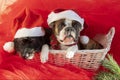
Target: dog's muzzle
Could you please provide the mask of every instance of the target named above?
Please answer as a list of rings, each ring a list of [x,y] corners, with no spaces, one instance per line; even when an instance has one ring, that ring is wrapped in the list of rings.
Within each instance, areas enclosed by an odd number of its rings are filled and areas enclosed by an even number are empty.
[[[34,52],[34,50],[30,48],[25,48],[27,49],[24,49],[23,53],[20,55],[25,59],[32,59],[34,55],[35,50]]]
[[[65,33],[66,37],[63,39],[69,38],[73,38],[74,42],[76,37],[76,32],[74,28],[72,27],[68,27],[66,28],[65,29]]]

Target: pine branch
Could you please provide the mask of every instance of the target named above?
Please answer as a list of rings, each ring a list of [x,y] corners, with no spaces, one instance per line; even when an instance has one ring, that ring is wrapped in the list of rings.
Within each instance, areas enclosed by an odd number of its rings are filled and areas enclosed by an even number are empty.
[[[114,60],[112,56],[108,55],[106,56],[109,58],[105,58],[105,59],[102,64],[105,68],[109,69],[111,72],[120,76],[120,68],[116,61]]]
[[[97,76],[96,75],[95,80],[120,80],[120,68],[116,61],[115,61],[111,55],[107,55],[108,58],[104,58],[106,59],[102,62],[102,66],[109,70],[110,71],[103,71],[99,72]]]
[[[120,80],[116,77],[119,77],[111,73],[107,72],[100,72],[97,76],[95,80]]]

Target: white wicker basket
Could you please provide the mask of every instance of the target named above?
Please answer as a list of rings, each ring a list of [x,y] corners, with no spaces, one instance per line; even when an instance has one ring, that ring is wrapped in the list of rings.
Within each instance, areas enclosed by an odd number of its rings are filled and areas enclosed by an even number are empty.
[[[93,39],[95,40],[104,46],[104,49],[87,50],[80,50],[76,52],[78,53],[75,53],[74,57],[70,59],[69,59],[65,57],[66,53],[66,51],[64,50],[50,50],[50,55],[51,55],[49,59],[49,62],[58,66],[64,66],[66,64],[70,64],[76,66],[74,67],[78,67],[86,69],[91,69],[95,70],[99,68],[101,60],[102,60],[104,59],[106,54],[107,54],[110,49],[111,43],[115,33],[115,29],[113,26],[108,33],[109,34],[103,35],[98,35]]]

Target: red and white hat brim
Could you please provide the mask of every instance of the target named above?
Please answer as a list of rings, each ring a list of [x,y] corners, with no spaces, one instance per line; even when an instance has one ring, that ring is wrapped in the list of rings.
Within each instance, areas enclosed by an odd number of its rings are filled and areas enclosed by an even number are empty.
[[[43,28],[41,27],[36,27],[32,28],[22,28],[17,31],[14,37],[15,38],[29,37],[35,37],[44,36],[45,34],[45,32]]]
[[[66,10],[58,13],[52,12],[48,15],[48,17],[47,21],[48,25],[51,23],[60,19],[67,18],[65,19],[75,20],[79,22],[80,23],[81,23],[83,29],[84,21],[84,19],[82,18],[76,13],[72,10]]]

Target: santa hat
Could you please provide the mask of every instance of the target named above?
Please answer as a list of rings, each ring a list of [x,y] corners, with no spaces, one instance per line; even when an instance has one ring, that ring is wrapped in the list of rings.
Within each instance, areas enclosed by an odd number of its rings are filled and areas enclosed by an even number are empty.
[[[12,35],[11,33],[12,36],[13,34],[13,40],[16,38],[29,37],[33,37],[44,36],[45,35],[45,31],[44,30],[41,26],[43,22],[43,20],[40,14],[34,13],[35,12],[28,10],[30,9],[23,9],[23,11],[18,14],[16,18],[15,16],[15,20],[14,18],[11,28]],[[8,52],[10,53],[14,51],[14,42],[12,41],[8,42],[7,42],[3,45],[3,49]]]
[[[17,31],[14,37],[15,38],[29,37],[35,37],[44,36],[45,34],[45,32],[43,28],[41,27],[35,27],[31,28],[22,28]]]
[[[48,25],[53,22],[60,19],[67,18],[65,19],[75,20],[79,22],[80,24],[81,22],[82,28],[83,30],[84,20],[84,19],[80,17],[77,13],[72,10],[65,10],[63,11],[59,9],[58,9],[54,11],[49,14],[48,17],[47,21]]]

